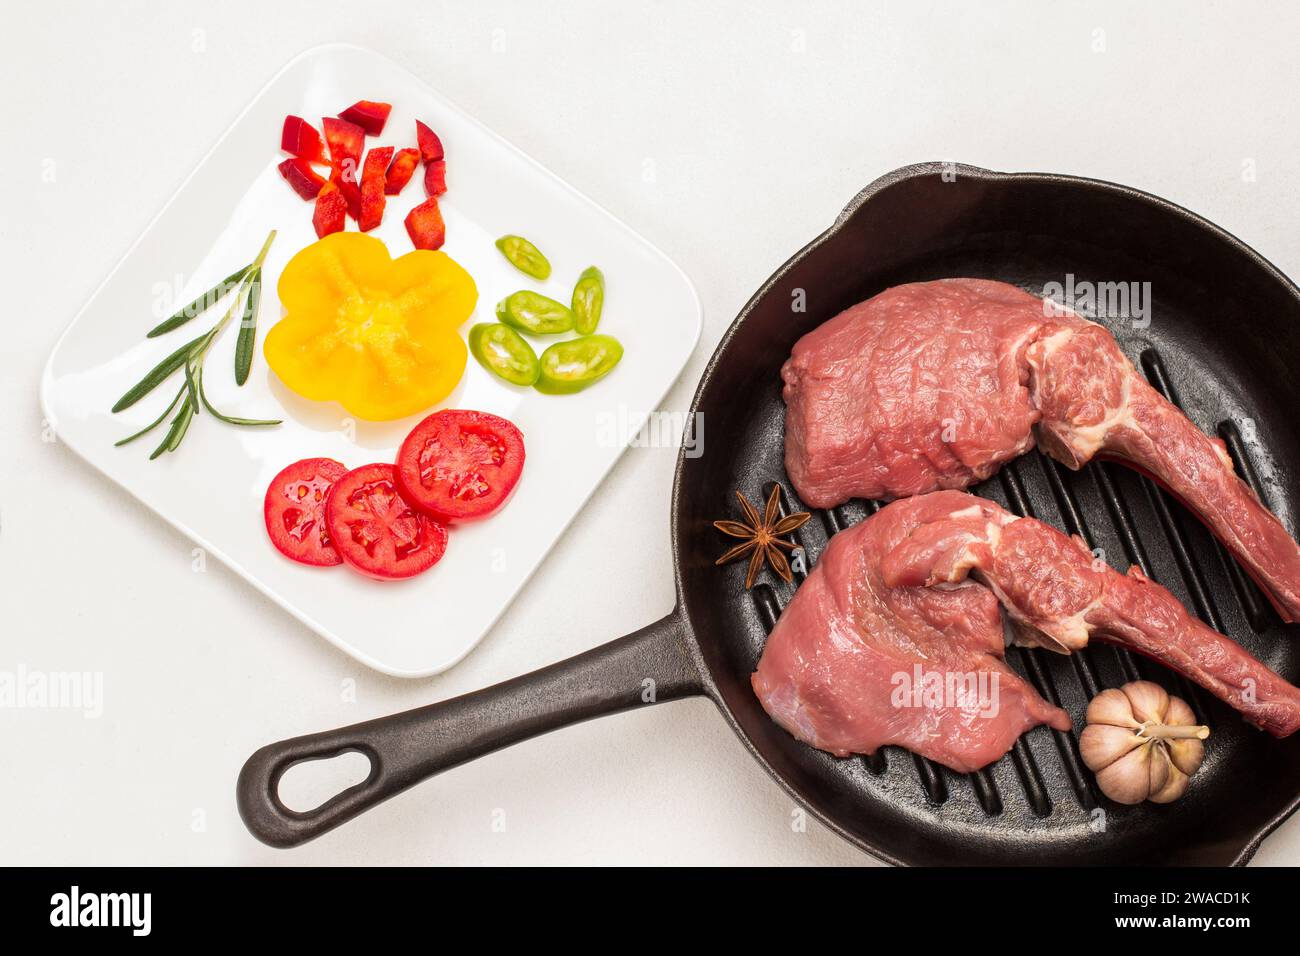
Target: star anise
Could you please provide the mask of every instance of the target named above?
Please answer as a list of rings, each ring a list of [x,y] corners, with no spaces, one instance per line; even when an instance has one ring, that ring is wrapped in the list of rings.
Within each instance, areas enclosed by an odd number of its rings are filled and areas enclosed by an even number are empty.
[[[800,512],[779,518],[779,486],[774,486],[761,517],[756,509],[738,489],[735,493],[748,522],[725,520],[714,521],[714,526],[724,534],[745,540],[724,553],[714,564],[722,565],[751,553],[744,588],[751,588],[758,573],[766,560],[780,577],[788,583],[793,581],[789,562],[779,549],[794,551],[797,546],[783,537],[802,526],[810,517],[809,512]]]

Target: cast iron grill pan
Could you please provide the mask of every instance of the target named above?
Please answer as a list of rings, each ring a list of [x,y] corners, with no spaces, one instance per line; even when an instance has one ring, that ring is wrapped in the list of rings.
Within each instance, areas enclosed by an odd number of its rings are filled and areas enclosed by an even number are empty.
[[[1242,243],[1187,211],[1149,195],[1111,184],[1047,174],[1004,174],[968,167],[925,164],[896,170],[863,190],[831,228],[782,267],[755,295],[723,338],[702,379],[693,408],[705,421],[702,456],[680,456],[672,501],[679,604],[667,618],[591,652],[486,690],[388,718],[271,745],[250,757],[237,787],[241,813],[253,834],[278,847],[308,840],[437,771],[557,726],[644,703],[645,680],[654,680],[656,702],[700,692],[712,697],[749,749],[794,798],[842,835],[885,861],[911,864],[1241,864],[1251,857],[1263,836],[1294,810],[1300,790],[1300,740],[1277,741],[1247,725],[1231,709],[1161,666],[1113,646],[1097,644],[1072,657],[1013,647],[1006,658],[1045,698],[1071,713],[1073,732],[1032,729],[1001,760],[977,773],[961,775],[896,747],[841,760],[798,743],[767,717],[748,684],[765,639],[795,589],[765,571],[751,592],[742,590],[743,564],[718,569],[712,562],[726,545],[710,523],[735,511],[733,489],[763,497],[778,484],[784,511],[803,510],[784,471],[780,367],[798,337],[848,306],[900,283],[956,276],[1001,279],[1039,295],[1050,282],[1151,282],[1150,325],[1129,314],[1098,315],[1148,380],[1204,430],[1223,438],[1241,475],[1295,533],[1300,452],[1292,421],[1300,396],[1292,369],[1300,368],[1300,294],[1284,276]],[[1300,675],[1295,636],[1231,558],[1190,513],[1147,478],[1114,463],[1093,463],[1076,473],[1033,451],[972,490],[1020,514],[1033,515],[1083,539],[1117,569],[1135,565],[1172,591],[1192,612],[1294,682]],[[1097,691],[1139,678],[1154,680],[1185,699],[1212,731],[1205,762],[1185,798],[1169,806],[1120,807],[1101,796],[1079,756],[1077,740],[1087,702]],[[372,759],[371,777],[308,814],[289,811],[275,794],[280,774],[295,762],[359,749]],[[880,504],[859,499],[815,515],[796,535],[811,568],[832,534],[868,517]]]

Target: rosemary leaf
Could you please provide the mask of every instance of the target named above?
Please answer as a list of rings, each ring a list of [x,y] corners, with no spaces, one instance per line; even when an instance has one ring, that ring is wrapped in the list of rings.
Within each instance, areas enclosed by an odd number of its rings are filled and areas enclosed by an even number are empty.
[[[193,416],[193,411],[187,396],[173,420],[169,429],[163,440],[150,456],[150,460],[154,460],[165,452],[173,451],[179,444],[188,428]]]
[[[158,363],[144,378],[124,394],[112,408],[112,412],[116,413],[129,407],[150,392],[184,364],[190,356],[191,349],[199,345],[210,334],[206,333],[184,345]]]
[[[230,292],[244,277],[251,267],[250,263],[223,279],[215,286],[146,333],[148,338],[153,338],[167,333],[185,324],[205,311]]]
[[[117,448],[129,443],[151,431],[164,421],[177,404],[186,391],[186,387],[182,387],[158,418],[141,430],[114,443]]]
[[[235,380],[237,385],[243,386],[247,380],[251,369],[256,333],[256,322],[261,290],[261,268],[257,267],[251,272],[249,280],[249,290],[245,300],[235,352]]]
[[[207,398],[202,379],[202,369],[200,368],[197,376],[198,390],[202,405],[212,416],[218,420],[231,425],[252,427],[261,426],[271,426],[281,424],[283,420],[267,420],[249,419],[226,415],[215,408]]]
[[[180,444],[187,432],[195,411],[194,407],[189,404],[187,400],[183,405],[178,416],[179,422],[179,427],[176,433],[169,442],[167,450],[170,452],[175,450]]]
[[[185,375],[185,387],[188,393],[188,403],[197,414],[199,408],[199,399],[194,372],[190,362],[186,362],[184,367]]]

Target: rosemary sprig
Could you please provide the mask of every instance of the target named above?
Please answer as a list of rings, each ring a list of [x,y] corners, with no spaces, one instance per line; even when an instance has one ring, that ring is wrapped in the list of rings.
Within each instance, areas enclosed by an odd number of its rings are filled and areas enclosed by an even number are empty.
[[[278,425],[282,420],[246,419],[223,414],[213,407],[207,398],[202,382],[203,364],[210,348],[237,312],[241,313],[241,329],[236,349],[235,374],[237,384],[244,384],[251,366],[262,265],[276,233],[272,230],[255,260],[150,332],[149,337],[163,334],[187,322],[193,315],[188,313],[192,307],[202,305],[199,311],[211,304],[209,297],[234,279],[238,284],[236,294],[224,315],[210,330],[187,343],[166,357],[120,398],[112,410],[118,412],[134,404],[179,370],[183,370],[184,382],[171,402],[158,418],[141,430],[116,442],[117,446],[124,445],[150,432],[160,425],[175,411],[163,440],[150,456],[152,460],[167,452],[175,451],[184,439],[195,416],[203,408],[218,420],[228,424],[248,427]]]

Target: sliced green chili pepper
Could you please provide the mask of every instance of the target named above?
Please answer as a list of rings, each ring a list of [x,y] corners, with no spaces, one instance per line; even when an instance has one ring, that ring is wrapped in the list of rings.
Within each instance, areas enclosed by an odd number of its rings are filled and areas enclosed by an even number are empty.
[[[535,278],[543,280],[551,275],[551,266],[548,260],[534,244],[521,236],[513,235],[506,235],[497,240],[495,244],[509,262],[522,272]]]
[[[604,287],[604,276],[599,268],[592,266],[584,270],[575,286],[572,297],[572,308],[575,318],[574,330],[585,335],[594,332],[600,320],[603,307]]]
[[[556,343],[545,350],[540,359],[541,375],[534,387],[539,391],[548,394],[569,394],[586,388],[607,375],[621,360],[624,349],[617,339],[607,335],[598,334],[585,336]]]
[[[556,334],[572,330],[574,326],[574,313],[567,307],[553,299],[531,290],[521,290],[500,301],[496,308],[496,315],[500,321],[517,329],[537,335]]]
[[[477,361],[488,371],[512,384],[530,386],[536,383],[541,372],[541,367],[537,355],[527,341],[515,329],[500,323],[481,323],[473,326],[468,335],[469,348]]]

